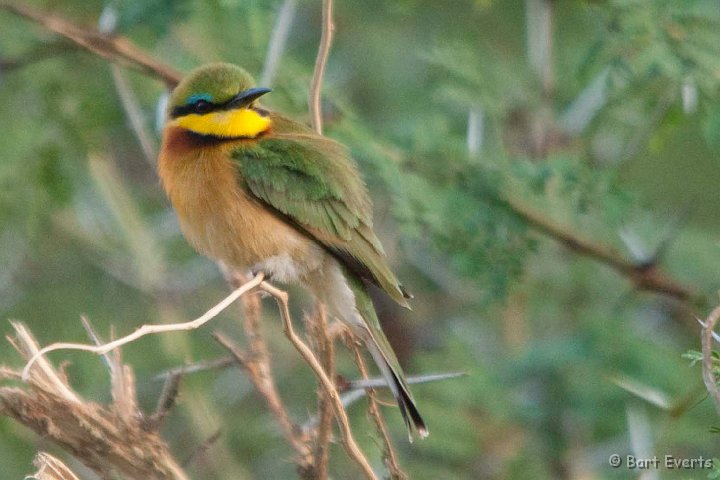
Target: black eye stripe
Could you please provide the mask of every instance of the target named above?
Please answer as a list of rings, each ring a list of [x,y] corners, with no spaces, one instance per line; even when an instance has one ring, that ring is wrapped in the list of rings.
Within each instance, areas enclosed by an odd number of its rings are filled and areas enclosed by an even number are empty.
[[[226,109],[231,103],[234,97],[226,102],[219,104],[200,99],[190,104],[174,107],[171,112],[171,117],[174,118],[190,114],[205,114],[213,111]]]
[[[180,106],[174,107],[171,112],[171,117],[174,118],[190,114],[204,114],[209,112],[218,108],[218,105],[208,102],[204,100],[199,100],[194,103]]]

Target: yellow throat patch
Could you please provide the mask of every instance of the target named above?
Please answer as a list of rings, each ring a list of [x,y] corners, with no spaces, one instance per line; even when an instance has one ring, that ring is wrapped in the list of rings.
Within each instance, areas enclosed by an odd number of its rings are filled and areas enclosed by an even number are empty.
[[[180,127],[201,135],[207,135],[226,138],[253,138],[265,131],[271,126],[271,120],[254,110],[244,108],[224,111],[217,111],[204,114],[191,114],[182,116],[171,121],[170,125]]]

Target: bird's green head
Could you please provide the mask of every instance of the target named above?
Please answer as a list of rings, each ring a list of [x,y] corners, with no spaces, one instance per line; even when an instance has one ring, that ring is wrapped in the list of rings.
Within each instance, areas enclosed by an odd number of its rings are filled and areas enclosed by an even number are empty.
[[[198,134],[223,138],[253,138],[266,131],[271,123],[266,111],[256,108],[256,100],[261,96],[271,91],[267,88],[255,87],[253,77],[241,67],[225,63],[213,63],[199,67],[187,75],[174,90],[171,96],[169,110],[169,125],[180,127]]]

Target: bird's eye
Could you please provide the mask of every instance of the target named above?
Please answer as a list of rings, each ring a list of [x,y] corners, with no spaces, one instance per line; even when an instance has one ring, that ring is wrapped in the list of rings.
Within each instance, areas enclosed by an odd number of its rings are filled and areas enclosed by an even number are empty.
[[[209,112],[212,108],[213,104],[209,102],[201,99],[202,100],[198,100],[192,104],[193,111],[198,114],[203,114]]]

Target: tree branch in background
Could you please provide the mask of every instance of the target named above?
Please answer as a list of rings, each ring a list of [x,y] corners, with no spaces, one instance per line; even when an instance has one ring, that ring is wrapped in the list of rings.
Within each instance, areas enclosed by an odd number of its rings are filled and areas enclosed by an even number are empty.
[[[260,78],[259,84],[266,87],[270,87],[273,83],[278,66],[286,45],[288,36],[294,19],[297,6],[297,0],[285,0],[280,10],[271,34],[263,68]]]
[[[691,303],[699,300],[701,296],[681,284],[672,278],[657,265],[657,258],[648,263],[634,263],[624,258],[617,252],[606,246],[583,237],[555,223],[551,220],[517,201],[510,199],[505,199],[506,206],[532,228],[542,234],[562,244],[574,252],[609,266],[630,280],[637,289],[653,292],[671,297],[683,302]]]
[[[115,64],[110,64],[110,68],[114,83],[120,100],[134,134],[148,164],[155,167],[158,152],[158,148],[154,137],[145,124],[145,120],[142,113],[142,109],[134,92],[119,66]]]
[[[319,424],[316,430],[314,451],[315,455],[315,474],[318,479],[324,480],[328,479],[329,444],[332,431],[332,417],[333,409],[342,433],[343,443],[351,457],[355,459],[370,479],[374,477],[372,470],[351,436],[346,413],[332,381],[335,375],[334,356],[334,337],[329,336],[325,305],[318,301],[316,307],[316,314],[306,322],[312,337],[315,341],[316,352],[322,360],[319,370],[313,367],[320,381],[320,387],[318,408]],[[320,135],[322,134],[322,116],[321,91],[325,68],[332,42],[334,28],[333,17],[333,0],[322,0],[322,31],[309,92],[308,101],[312,128]],[[285,332],[304,357],[303,350],[309,349],[300,344],[299,339],[293,340],[292,324],[286,320]],[[283,298],[275,296],[279,302]]]
[[[107,35],[96,30],[79,26],[62,18],[28,6],[4,2],[0,2],[0,10],[4,10],[33,21],[47,29],[68,39],[80,46],[112,62],[123,64],[144,73],[158,78],[165,82],[167,88],[173,88],[180,80],[181,74],[172,67],[162,64],[124,37]]]
[[[329,53],[333,36],[334,26],[332,14],[333,4],[333,0],[323,0],[322,27],[322,31],[320,43],[316,59],[313,77],[311,83],[309,98],[309,107],[311,115],[311,126],[318,134],[322,134],[322,121],[321,90],[325,67]]]

